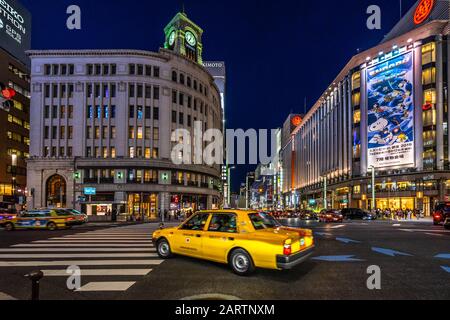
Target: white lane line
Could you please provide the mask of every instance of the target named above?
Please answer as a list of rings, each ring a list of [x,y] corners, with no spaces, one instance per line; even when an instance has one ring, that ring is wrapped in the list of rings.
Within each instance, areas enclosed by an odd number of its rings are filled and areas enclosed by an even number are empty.
[[[435,236],[443,237],[444,235],[443,234],[433,233],[425,233],[426,235]]]
[[[391,226],[395,227],[399,227],[402,225],[400,224],[394,224]]]
[[[143,241],[139,241],[123,240],[125,241],[119,240],[115,241],[107,240],[41,240],[39,241],[33,241],[32,243],[40,244],[45,243],[105,243],[109,244],[120,243],[125,244],[123,243],[142,244],[150,244],[153,242],[150,240]]]
[[[155,253],[100,253],[90,254],[86,253],[84,254],[0,254],[0,259],[53,259],[70,258],[68,259],[75,258],[144,258],[155,257],[158,255]]]
[[[434,229],[399,229],[399,230],[407,232],[428,232],[445,233],[450,233],[450,231],[444,229],[440,230]]]
[[[121,241],[124,240],[137,240],[135,241],[144,240],[149,240],[153,239],[151,237],[141,238],[88,238],[78,237],[76,238],[51,238],[51,240],[63,240],[67,241],[72,240],[108,240],[106,241],[113,240]]]
[[[98,243],[100,244],[92,243],[85,243],[77,244],[72,243],[62,244],[60,243],[56,244],[51,242],[47,244],[20,244],[11,246],[11,248],[57,248],[62,247],[60,248],[71,247],[78,247],[82,245],[84,247],[98,247],[119,248],[123,247],[132,248],[137,248],[135,247],[144,248],[152,248],[155,246],[151,244],[114,244]]]
[[[9,248],[7,249],[0,249],[0,252],[6,252],[4,253],[15,252],[155,252],[155,249],[149,248],[151,249],[145,248]]]
[[[87,270],[82,268],[81,272],[81,276],[144,276],[150,273],[153,269],[91,269]],[[64,270],[42,270],[44,276],[57,277],[67,277],[70,275]]]
[[[74,265],[81,266],[120,266],[143,265],[149,266],[152,265],[157,265],[161,264],[164,260],[69,260],[65,261],[0,261],[0,267],[29,267],[60,266],[64,266],[66,267]]]
[[[345,227],[345,225],[335,225],[337,226],[332,226],[331,229],[337,229]]]
[[[115,291],[125,291],[127,290],[137,282],[91,282],[75,291],[78,292],[94,292]]]

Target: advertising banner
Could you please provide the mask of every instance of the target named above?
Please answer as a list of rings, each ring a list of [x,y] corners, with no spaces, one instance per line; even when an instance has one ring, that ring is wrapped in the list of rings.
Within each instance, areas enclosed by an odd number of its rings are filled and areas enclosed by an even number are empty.
[[[379,64],[367,70],[368,123],[368,167],[374,166],[375,168],[398,167],[411,166],[415,165],[414,136],[414,113],[413,70],[413,54],[411,52],[395,57],[385,62]]]

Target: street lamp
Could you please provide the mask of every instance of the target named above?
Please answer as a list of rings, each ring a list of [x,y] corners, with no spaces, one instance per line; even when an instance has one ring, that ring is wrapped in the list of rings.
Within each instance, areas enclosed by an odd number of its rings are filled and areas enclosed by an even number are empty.
[[[235,166],[229,167],[228,165],[227,170],[227,206],[230,207],[231,201],[231,173],[230,175],[231,170],[237,169],[236,168]]]
[[[375,181],[375,166],[370,166],[369,169],[371,169],[372,183],[372,210],[375,210],[376,208],[376,198]]]
[[[14,201],[15,204],[16,200],[16,181],[17,155],[18,154],[14,153],[12,154],[11,155],[11,166],[12,184],[12,194]]]

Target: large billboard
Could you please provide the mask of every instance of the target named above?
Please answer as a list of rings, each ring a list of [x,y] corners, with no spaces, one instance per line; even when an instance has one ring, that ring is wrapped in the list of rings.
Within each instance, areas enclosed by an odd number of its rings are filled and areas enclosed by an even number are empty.
[[[378,168],[415,166],[414,136],[414,123],[413,56],[412,51],[379,64],[367,70],[368,123],[368,166]]]
[[[25,53],[25,51],[29,50],[31,45],[31,15],[17,0],[0,0],[0,46],[12,55],[24,63],[29,64],[29,60]]]

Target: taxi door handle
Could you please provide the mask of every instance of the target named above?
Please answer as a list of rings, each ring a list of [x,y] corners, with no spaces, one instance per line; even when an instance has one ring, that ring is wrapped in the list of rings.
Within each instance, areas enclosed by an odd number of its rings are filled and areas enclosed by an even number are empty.
[[[201,238],[201,235],[197,234],[196,236],[197,238]]]
[[[228,240],[233,241],[236,239],[232,237],[229,237]]]

